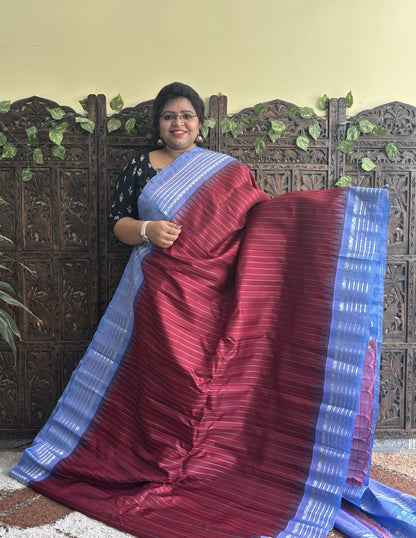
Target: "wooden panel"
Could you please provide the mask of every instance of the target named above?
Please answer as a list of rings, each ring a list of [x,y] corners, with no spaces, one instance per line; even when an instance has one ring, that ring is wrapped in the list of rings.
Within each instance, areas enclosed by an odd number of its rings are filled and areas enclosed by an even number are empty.
[[[63,388],[62,380],[68,376],[63,369],[61,349],[70,342],[78,351],[85,349],[97,324],[98,268],[96,138],[80,128],[74,120],[75,112],[67,107],[60,107],[70,114],[68,131],[64,134],[65,160],[56,159],[48,150],[44,150],[44,164],[32,166],[33,178],[26,183],[21,180],[21,170],[27,166],[25,152],[21,149],[14,160],[0,160],[0,194],[8,203],[2,206],[0,216],[1,232],[13,240],[13,244],[2,242],[0,247],[5,254],[2,260],[11,270],[9,276],[25,303],[42,321],[42,325],[18,308],[15,312],[15,316],[22,334],[22,342],[18,344],[18,354],[16,363],[6,345],[2,342],[0,348],[0,356],[3,366],[0,376],[0,408],[5,409],[0,419],[0,431],[9,436],[31,436],[42,426],[53,408]],[[10,112],[1,118],[13,136],[24,142],[26,138],[25,129],[33,125],[40,127],[50,118],[49,109],[58,107],[58,103],[35,97],[13,103]],[[96,98],[90,99],[92,120],[96,114]],[[42,143],[47,141],[47,132],[41,129],[38,136]]]
[[[16,362],[4,342],[0,342],[0,435],[29,437],[42,426],[83,354],[104,311],[119,281],[130,251],[108,233],[107,219],[117,176],[128,161],[149,143],[145,135],[153,102],[148,101],[122,111],[116,116],[124,123],[130,117],[135,117],[137,133],[128,137],[123,129],[108,134],[105,95],[89,96],[89,116],[96,124],[95,134],[89,135],[72,120],[65,136],[66,158],[62,161],[45,152],[45,164],[34,167],[34,178],[25,184],[19,178],[26,163],[25,156],[20,153],[14,160],[0,160],[0,195],[9,202],[0,211],[1,232],[13,240],[13,244],[0,240],[0,247],[11,270],[9,276],[27,305],[43,320],[41,326],[20,310],[14,312],[23,336]],[[392,205],[389,233],[388,262],[385,286],[383,331],[384,337],[381,366],[380,405],[376,435],[380,437],[416,435],[415,351],[416,347],[416,271],[415,204],[416,146],[416,108],[402,103],[390,103],[359,114],[354,120],[368,119],[374,124],[388,127],[385,137],[362,136],[353,154],[347,156],[336,150],[347,129],[345,99],[331,99],[327,118],[318,120],[322,133],[306,152],[296,147],[295,138],[308,122],[300,119],[288,120],[288,110],[296,105],[277,99],[266,103],[267,113],[259,117],[249,107],[233,115],[233,119],[243,121],[257,120],[258,130],[245,133],[234,139],[232,134],[221,134],[220,122],[227,114],[227,97],[211,96],[209,115],[217,121],[206,142],[206,147],[232,155],[250,167],[260,188],[273,197],[296,190],[316,190],[333,188],[340,175],[351,175],[358,185],[369,187],[389,186]],[[2,119],[18,139],[25,140],[25,129],[32,125],[40,126],[49,116],[48,109],[58,107],[57,103],[36,97],[17,101]],[[270,120],[281,120],[287,124],[286,135],[274,143],[269,141],[265,151],[257,155],[253,145],[255,138],[267,135]],[[358,172],[356,158],[369,156],[378,166],[371,172]],[[389,140],[399,144],[400,152],[392,161],[387,158],[384,149]],[[47,132],[39,132],[40,138],[46,142]],[[24,270],[19,262],[25,264],[31,271]]]

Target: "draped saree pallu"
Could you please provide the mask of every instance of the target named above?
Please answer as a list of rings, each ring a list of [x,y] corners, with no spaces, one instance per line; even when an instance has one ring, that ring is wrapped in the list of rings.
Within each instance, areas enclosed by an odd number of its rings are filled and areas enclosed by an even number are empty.
[[[49,420],[11,473],[16,479],[70,507],[139,537],[176,538],[325,537],[336,521],[345,528],[382,528],[386,536],[405,536],[416,510],[414,498],[387,493],[367,478],[378,396],[377,380],[381,341],[381,324],[389,201],[386,189],[341,189],[287,194],[272,200],[258,190],[248,169],[231,157],[196,148],[182,155],[147,184],[139,200],[139,215],[146,220],[171,220],[182,226],[179,238],[170,249],[160,249],[148,243],[134,247],[124,275],[92,341]]]

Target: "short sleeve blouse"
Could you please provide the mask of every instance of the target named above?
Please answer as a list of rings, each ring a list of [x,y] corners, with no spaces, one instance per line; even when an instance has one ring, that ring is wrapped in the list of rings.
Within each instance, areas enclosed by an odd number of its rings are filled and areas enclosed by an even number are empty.
[[[147,183],[157,173],[151,166],[148,153],[141,153],[131,160],[125,167],[118,177],[115,187],[113,200],[110,212],[108,218],[108,225],[111,232],[114,233],[114,227],[117,221],[124,217],[131,217],[139,220],[137,201],[143,189]]]

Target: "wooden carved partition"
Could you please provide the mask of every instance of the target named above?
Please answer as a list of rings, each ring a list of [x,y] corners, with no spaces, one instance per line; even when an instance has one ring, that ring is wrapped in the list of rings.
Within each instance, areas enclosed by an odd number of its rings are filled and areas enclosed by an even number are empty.
[[[2,341],[0,356],[1,379],[0,392],[0,427],[3,435],[30,436],[43,425],[86,346],[96,325],[98,284],[97,177],[97,155],[95,138],[82,131],[71,120],[66,139],[66,154],[64,162],[45,152],[45,162],[37,168],[33,179],[25,184],[21,179],[21,172],[27,165],[25,153],[19,153],[14,160],[1,160],[0,175],[0,191],[7,204],[2,206],[0,216],[1,233],[12,240],[13,244],[2,241],[0,248],[5,254],[3,259],[13,272],[3,273],[3,277],[12,279],[26,305],[42,319],[42,325],[38,326],[31,317],[16,309],[15,315],[22,335],[16,363],[8,347]],[[33,125],[39,127],[49,116],[48,110],[57,104],[34,97],[14,104],[3,120],[11,133],[19,139],[25,139],[25,129]],[[46,135],[41,133],[40,138],[43,143]],[[22,264],[34,271],[32,275]],[[91,115],[95,114],[93,105]]]
[[[14,160],[0,160],[0,194],[8,203],[0,208],[0,232],[13,240],[13,244],[1,241],[0,248],[5,254],[3,261],[13,270],[9,275],[27,306],[43,320],[42,326],[38,326],[31,317],[19,310],[14,313],[22,333],[16,362],[6,344],[0,341],[0,434],[4,437],[32,437],[44,423],[85,350],[116,287],[130,251],[107,232],[107,217],[117,176],[130,158],[148,145],[143,129],[148,120],[152,103],[148,101],[118,113],[120,119],[135,116],[138,136],[126,136],[122,130],[107,133],[106,100],[103,95],[90,95],[88,116],[97,124],[93,134],[82,131],[73,120],[65,137],[66,156],[63,161],[45,153],[45,164],[34,167],[35,174],[31,182],[23,183],[20,178],[21,170],[27,166],[24,154],[19,154]],[[227,98],[214,96],[210,100],[210,114],[217,122],[206,142],[207,148],[229,154],[243,161],[253,172],[260,187],[273,197],[294,190],[315,190],[333,188],[337,179],[344,174],[352,175],[358,184],[368,186],[390,185],[392,208],[385,293],[384,342],[382,361],[379,420],[376,434],[380,437],[399,435],[416,435],[415,344],[415,202],[416,145],[413,136],[416,126],[416,108],[400,103],[393,103],[359,114],[358,119],[366,119],[389,128],[385,138],[367,136],[360,143],[359,153],[370,157],[378,166],[371,172],[358,174],[354,156],[346,156],[335,149],[344,135],[346,112],[344,99],[331,99],[328,117],[320,119],[321,135],[306,153],[295,145],[296,129],[306,120],[287,121],[287,110],[295,105],[279,100],[267,102],[268,112],[258,121],[261,132],[248,132],[234,139],[230,134],[221,134],[220,122],[227,114]],[[58,107],[57,103],[34,97],[14,103],[9,113],[1,117],[12,135],[25,139],[25,129],[32,125],[39,125],[49,116],[48,109]],[[269,119],[280,119],[289,125],[284,137],[257,156],[252,143],[256,137],[267,134]],[[382,149],[392,139],[400,145],[400,154],[390,162]],[[234,115],[241,119],[248,119],[254,115],[249,107]],[[25,270],[21,264],[28,266],[34,273]]]

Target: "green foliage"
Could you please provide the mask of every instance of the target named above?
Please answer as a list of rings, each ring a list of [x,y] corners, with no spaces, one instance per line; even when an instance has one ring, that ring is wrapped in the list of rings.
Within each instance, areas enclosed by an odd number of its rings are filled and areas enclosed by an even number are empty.
[[[267,106],[262,103],[259,103],[253,107],[253,112],[257,115],[264,115],[266,112],[267,114]]]
[[[22,171],[22,174],[21,178],[23,182],[27,182],[31,180],[33,176],[33,175],[30,168],[26,168]]]
[[[63,144],[65,134],[68,130],[70,123],[62,120],[74,117],[76,123],[83,129],[90,133],[94,133],[95,124],[84,115],[80,115],[66,112],[61,107],[57,107],[48,110],[50,118],[38,127],[32,126],[25,129],[27,140],[24,142],[12,135],[2,121],[0,121],[0,147],[3,151],[0,155],[0,159],[13,159],[21,148],[26,151],[28,166],[22,170],[21,180],[26,182],[31,180],[33,176],[31,165],[31,160],[36,165],[40,165],[44,164],[45,156],[45,151],[48,147],[51,154],[60,159],[65,159],[65,148]],[[10,111],[11,105],[11,101],[0,101],[0,114],[6,114]],[[39,131],[47,131],[49,142],[41,144],[39,138]],[[87,99],[80,101],[85,111],[88,107],[87,104]]]
[[[354,147],[353,141],[349,139],[345,139],[337,146],[337,150],[338,150],[345,154],[350,153],[353,151]]]
[[[88,112],[88,100],[87,98],[83,98],[85,99],[79,100],[79,102],[82,107],[84,111]]]
[[[7,306],[16,307],[24,310],[35,318],[38,323],[42,321],[30,311],[22,302],[17,299],[17,293],[11,284],[4,280],[0,280],[0,337],[4,339],[11,349],[15,358],[16,358],[17,352],[15,341],[16,338],[20,340],[21,336],[18,328],[13,318],[6,309]],[[11,243],[11,240],[0,234],[0,238]],[[11,271],[6,266],[0,265],[1,270]],[[6,203],[4,199],[0,197],[0,205]],[[0,257],[4,254],[0,252]],[[29,269],[27,267],[23,266],[25,269]]]
[[[121,128],[122,124],[122,123],[119,119],[115,118],[110,118],[107,124],[107,129],[108,133],[114,132],[115,131]]]
[[[246,132],[267,131],[267,139],[263,136],[255,138],[253,144],[256,155],[260,155],[266,148],[268,143],[275,143],[280,139],[296,136],[296,145],[305,152],[309,149],[311,143],[317,142],[321,134],[320,120],[325,119],[318,116],[312,107],[296,107],[287,110],[287,122],[267,118],[268,106],[263,103],[258,103],[252,108],[253,116],[247,118],[240,115],[223,118],[220,125],[222,135],[229,133],[234,139]],[[78,127],[92,134],[95,129],[94,123],[84,114],[67,113],[64,109],[57,107],[49,110],[50,120],[38,127],[32,126],[26,129],[27,140],[25,144],[9,135],[5,125],[0,121],[0,159],[14,159],[20,147],[24,147],[27,153],[28,166],[22,172],[22,181],[29,181],[33,176],[30,161],[39,166],[44,164],[47,148],[53,156],[60,159],[65,159],[64,136],[70,125],[66,120],[73,116]],[[350,117],[343,125],[348,125],[345,137],[336,148],[344,154],[351,154],[356,148],[359,155],[359,137],[368,135],[386,136],[385,126],[375,125],[368,120],[357,121]],[[137,136],[140,129],[148,139],[154,134],[151,118],[138,126],[135,117],[125,114],[118,117],[110,116],[107,123],[108,134],[124,128],[122,133],[128,136]],[[207,117],[199,129],[201,134],[205,139],[216,123],[213,118]],[[123,98],[119,94],[110,100],[110,109],[118,113],[123,110],[124,104]],[[388,158],[392,159],[400,152],[396,143],[390,141],[384,149]],[[364,171],[371,171],[375,165],[370,159],[357,157],[357,162]],[[325,93],[318,102],[319,110],[329,110],[330,99]],[[0,101],[0,114],[8,114],[12,103],[8,100]],[[48,132],[49,144],[40,145],[38,133],[44,129]],[[347,108],[352,107],[354,100],[351,90],[345,98]],[[286,134],[288,122],[296,126],[295,133]],[[79,101],[84,111],[88,112],[88,98]],[[348,180],[340,178],[341,185]]]
[[[129,136],[133,136],[137,135],[137,132],[135,128],[136,120],[135,118],[131,118],[126,122],[125,127],[125,133]]]
[[[319,100],[318,104],[318,108],[323,111],[327,110],[329,108],[329,104],[330,100],[328,96],[325,93],[322,98]]]
[[[301,135],[297,137],[296,141],[296,145],[301,149],[305,151],[307,151],[309,144],[309,138],[305,135]]]
[[[353,181],[351,177],[349,176],[341,176],[337,182],[335,184],[336,186],[341,187],[348,187],[352,185]]]
[[[209,134],[209,129],[214,128],[216,124],[216,120],[215,119],[211,117],[207,117],[206,119],[205,117],[203,124],[202,124],[200,129],[201,135],[203,138],[207,138]]]
[[[0,114],[5,114],[9,112],[11,105],[11,101],[9,100],[7,101],[0,101]]]
[[[312,123],[314,124],[310,124],[308,128],[308,131],[311,137],[316,141],[319,137],[321,133],[321,129],[318,123]]]
[[[371,159],[365,157],[365,158],[362,159],[361,164],[362,169],[366,171],[370,171],[375,168],[376,165],[375,164]]]
[[[113,98],[110,102],[110,108],[113,110],[118,112],[122,110],[124,106],[124,102],[120,94],[117,95],[117,96]]]
[[[81,127],[81,128],[90,133],[93,133],[95,129],[95,125],[93,121],[92,121],[87,118],[79,116],[75,118],[76,123],[78,123]]]
[[[388,143],[385,149],[386,154],[390,160],[391,159],[392,159],[398,154],[399,150],[396,144],[392,142],[391,142],[389,143]]]
[[[259,137],[255,139],[254,144],[254,148],[257,155],[264,151],[264,150],[266,147],[266,142],[264,138],[260,137]]]

